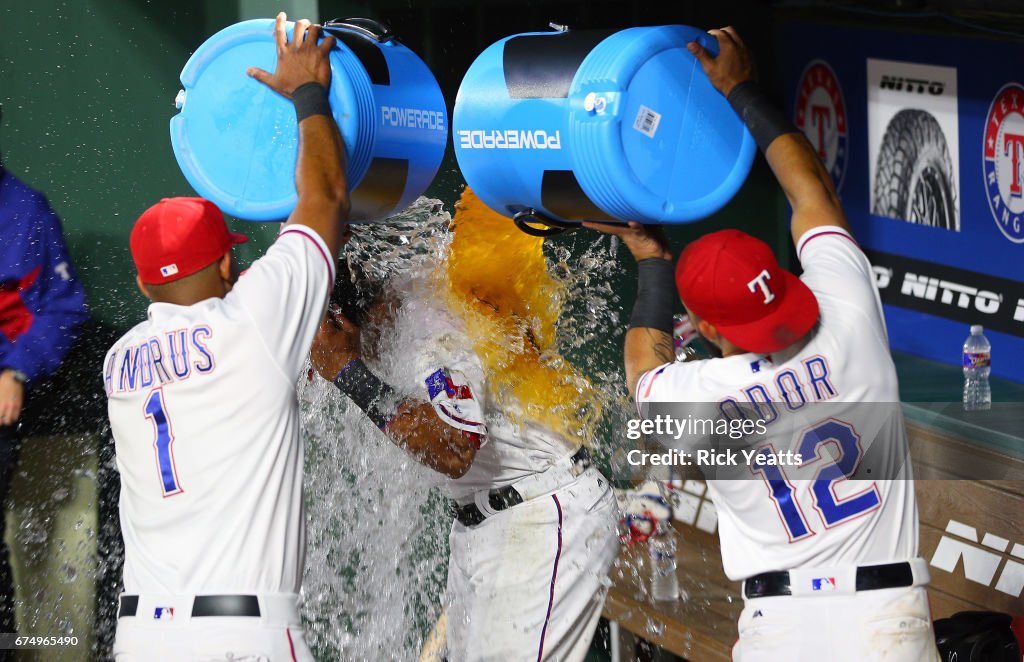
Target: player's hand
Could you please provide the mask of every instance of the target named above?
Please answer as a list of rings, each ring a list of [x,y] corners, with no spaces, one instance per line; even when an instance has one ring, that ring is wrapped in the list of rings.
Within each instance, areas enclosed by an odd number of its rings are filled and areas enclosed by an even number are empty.
[[[247,74],[289,99],[294,90],[308,82],[316,82],[329,89],[331,77],[329,54],[335,43],[334,37],[328,35],[321,43],[317,43],[321,30],[320,26],[304,19],[295,22],[291,42],[288,42],[285,26],[286,18],[285,12],[277,14],[274,32],[277,49],[277,65],[273,74],[256,67],[249,67]]]
[[[657,225],[646,225],[631,221],[627,224],[583,222],[583,227],[619,237],[637,261],[653,258],[664,259],[671,261],[673,257],[668,240],[662,228]]]
[[[360,358],[361,354],[360,347],[361,330],[357,326],[332,306],[328,310],[327,316],[321,324],[312,346],[310,354],[312,365],[323,378],[332,382],[340,370],[352,360]]]
[[[756,78],[756,74],[747,48],[732,25],[721,29],[710,30],[709,34],[717,39],[720,53],[714,58],[696,41],[686,44],[688,49],[700,63],[714,87],[727,97],[736,85]]]
[[[24,385],[15,378],[13,370],[4,370],[0,375],[0,425],[13,425],[20,417],[23,403]]]

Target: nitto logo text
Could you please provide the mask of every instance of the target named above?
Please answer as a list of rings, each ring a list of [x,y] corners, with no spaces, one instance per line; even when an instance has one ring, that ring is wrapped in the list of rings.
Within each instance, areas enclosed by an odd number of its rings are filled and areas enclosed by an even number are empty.
[[[939,300],[943,304],[956,306],[963,309],[969,308],[972,304],[977,311],[986,314],[996,314],[999,310],[1003,298],[1001,294],[949,281],[908,272],[905,276],[901,288],[901,294],[931,301]]]
[[[905,91],[909,93],[929,94],[934,96],[938,96],[943,94],[945,87],[945,83],[941,81],[930,81],[925,79],[921,79],[898,76],[883,75],[880,84],[880,88],[897,91]]]

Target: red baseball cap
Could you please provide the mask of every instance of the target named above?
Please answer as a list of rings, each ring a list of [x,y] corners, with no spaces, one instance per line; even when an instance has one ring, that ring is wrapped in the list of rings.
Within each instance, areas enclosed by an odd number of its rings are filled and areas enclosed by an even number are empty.
[[[229,232],[222,213],[214,203],[199,197],[176,197],[163,199],[145,211],[136,222],[130,236],[131,253],[141,280],[148,284],[162,284],[171,282],[195,273],[220,259],[233,245],[247,242],[248,236]]]
[[[769,246],[762,241],[738,230],[728,229],[709,234],[689,244],[681,254],[676,269],[676,284],[684,305],[696,315],[714,325],[717,331],[734,345],[750,352],[765,354],[781,350],[801,338],[814,326],[819,316],[819,306],[814,294],[799,278],[779,265]]]

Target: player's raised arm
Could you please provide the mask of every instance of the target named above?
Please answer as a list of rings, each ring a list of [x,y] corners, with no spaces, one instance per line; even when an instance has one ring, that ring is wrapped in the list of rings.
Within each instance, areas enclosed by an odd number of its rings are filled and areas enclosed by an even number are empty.
[[[720,53],[714,58],[695,41],[687,46],[701,64],[713,85],[725,96],[752,133],[784,191],[792,208],[791,233],[795,244],[806,231],[822,226],[836,226],[850,230],[830,177],[813,148],[807,140],[757,86],[748,50],[733,27],[709,31],[718,41]]]
[[[666,237],[660,227],[631,222],[626,225],[599,223],[582,223],[585,227],[618,236],[628,248],[637,262],[639,274],[637,295],[625,340],[624,356],[627,385],[631,393],[635,393],[637,384],[642,374],[652,369],[675,360],[672,332],[672,312],[678,295],[674,280],[673,257]]]
[[[321,376],[331,381],[357,405],[395,444],[409,452],[421,463],[452,478],[460,478],[471,466],[485,430],[479,410],[471,413],[466,406],[474,404],[472,398],[452,403],[459,407],[459,420],[442,421],[438,406],[431,402],[408,400],[399,402],[394,390],[375,375],[360,359],[360,328],[338,312],[329,312],[314,341],[310,356],[313,366]]]
[[[294,102],[299,128],[299,146],[295,177],[298,202],[288,220],[289,224],[300,224],[310,227],[320,235],[332,255],[336,255],[341,242],[340,236],[349,212],[348,188],[345,172],[345,154],[341,135],[331,113],[328,98],[331,76],[329,53],[336,41],[330,35],[318,43],[321,28],[303,19],[295,23],[291,43],[287,38],[285,27],[286,15],[282,12],[276,17],[275,32],[278,60],[273,74],[253,66],[246,73]]]

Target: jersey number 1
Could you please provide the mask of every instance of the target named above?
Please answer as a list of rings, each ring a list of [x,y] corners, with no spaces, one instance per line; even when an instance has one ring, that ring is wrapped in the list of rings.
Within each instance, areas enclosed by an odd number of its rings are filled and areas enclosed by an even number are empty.
[[[829,418],[803,433],[799,442],[798,451],[805,459],[803,465],[810,465],[822,460],[821,452],[824,445],[830,443],[838,445],[839,455],[836,460],[821,467],[817,473],[811,488],[813,502],[826,528],[831,528],[860,516],[878,507],[881,501],[875,483],[860,493],[840,499],[834,493],[834,484],[852,474],[859,463],[862,452],[858,436],[850,424]],[[794,488],[778,465],[764,465],[752,470],[756,473],[760,473],[768,484],[771,497],[774,502],[792,542],[814,535],[794,495]],[[771,446],[759,449],[758,455],[772,454]]]
[[[176,473],[172,448],[174,438],[170,423],[167,417],[161,387],[152,390],[146,402],[145,411],[146,417],[153,421],[155,432],[154,448],[164,497],[172,496],[183,492]]]

